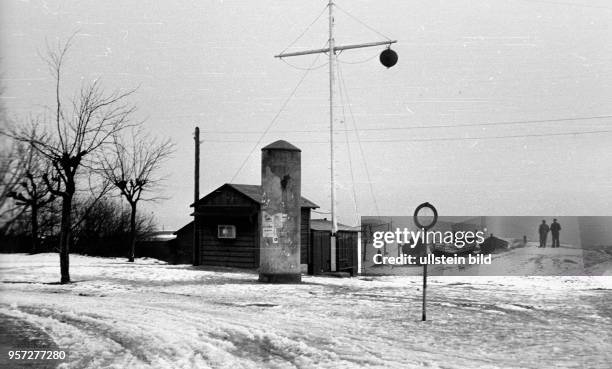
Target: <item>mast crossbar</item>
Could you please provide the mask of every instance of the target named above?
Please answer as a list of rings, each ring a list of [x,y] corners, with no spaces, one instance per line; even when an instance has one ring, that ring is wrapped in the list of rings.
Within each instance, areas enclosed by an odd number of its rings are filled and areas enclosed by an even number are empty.
[[[345,50],[362,48],[378,46],[383,45],[390,45],[397,42],[397,40],[391,40],[387,41],[372,42],[359,44],[333,46],[334,51],[340,51]],[[328,46],[327,48],[315,49],[289,53],[281,53],[273,57],[280,58],[305,55],[321,53],[327,53],[331,50]]]

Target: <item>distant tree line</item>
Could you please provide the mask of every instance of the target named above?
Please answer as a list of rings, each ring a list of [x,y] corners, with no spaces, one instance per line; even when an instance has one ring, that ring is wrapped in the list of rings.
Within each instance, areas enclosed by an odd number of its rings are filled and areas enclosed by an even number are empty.
[[[131,236],[130,220],[131,216],[131,208],[122,204],[120,199],[108,196],[93,202],[92,198],[75,200],[73,207],[73,214],[76,221],[72,228],[72,235],[70,249],[72,253],[76,253],[95,256],[128,256],[130,252],[129,248]],[[22,211],[8,223],[4,223],[0,235],[0,252],[21,252],[33,254],[43,252],[58,252],[59,236],[61,218],[56,201],[38,210],[38,226],[36,230],[32,223],[33,214],[31,209]],[[149,213],[139,213],[136,218],[135,232],[137,239],[144,237],[157,229],[154,217]]]
[[[83,84],[80,90],[67,94],[62,90],[67,57],[73,38],[54,47],[48,46],[44,58],[54,82],[54,102],[48,107],[52,117],[32,117],[21,123],[8,122],[5,112],[0,109],[2,115],[0,163],[0,235],[3,247],[27,245],[28,252],[54,251],[59,252],[61,283],[70,283],[69,252],[109,256],[125,255],[129,261],[134,261],[136,240],[140,236],[154,230],[153,216],[137,213],[138,202],[160,199],[157,193],[162,179],[159,175],[160,164],[174,151],[170,140],[160,140],[143,133],[143,122],[134,122],[135,105],[130,102],[136,90],[116,90],[109,93],[104,90],[99,79]],[[122,198],[128,204],[124,208]],[[67,100],[66,95],[75,96]]]

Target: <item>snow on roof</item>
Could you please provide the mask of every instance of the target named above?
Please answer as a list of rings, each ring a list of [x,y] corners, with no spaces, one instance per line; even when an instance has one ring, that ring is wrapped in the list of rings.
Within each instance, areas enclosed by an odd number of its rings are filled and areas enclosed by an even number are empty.
[[[172,239],[176,238],[176,237],[173,231],[155,231],[145,235],[142,240],[145,241],[155,241],[153,240],[163,241]]]

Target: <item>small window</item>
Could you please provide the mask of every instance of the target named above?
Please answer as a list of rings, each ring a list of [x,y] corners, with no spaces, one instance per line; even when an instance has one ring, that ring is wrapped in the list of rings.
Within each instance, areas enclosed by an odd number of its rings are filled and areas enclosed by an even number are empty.
[[[235,239],[236,237],[236,227],[233,225],[218,225],[218,238],[221,239]]]

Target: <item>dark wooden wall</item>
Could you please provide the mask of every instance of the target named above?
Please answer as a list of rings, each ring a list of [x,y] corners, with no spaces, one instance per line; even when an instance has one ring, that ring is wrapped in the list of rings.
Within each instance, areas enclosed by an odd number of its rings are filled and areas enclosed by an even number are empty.
[[[244,195],[230,188],[211,193],[196,205],[196,224],[199,235],[201,265],[208,265],[247,268],[257,268],[259,263],[259,255],[258,251],[259,237],[257,230],[258,216],[258,206],[255,202]],[[217,234],[217,225],[234,225],[236,229],[236,239],[218,239]]]
[[[351,275],[357,274],[358,260],[357,248],[358,244],[358,232],[349,232],[339,231],[337,234],[337,259],[336,263],[338,271],[347,272],[351,273]]]
[[[257,223],[256,216],[252,216],[248,211],[243,214],[227,216],[198,216],[198,229],[200,233],[200,252],[202,265],[208,265],[247,268],[256,268],[259,264],[259,257],[258,248],[259,236],[257,230]],[[217,236],[217,226],[223,224],[232,225],[236,226],[236,239],[219,239]]]
[[[300,258],[301,260],[301,264],[310,264],[309,256],[310,252],[310,222],[311,208],[301,208],[301,222],[300,226],[301,230],[301,236],[300,240],[301,246],[301,254]]]
[[[174,264],[191,264],[193,260],[193,225],[189,226],[189,225],[178,231],[174,240],[170,241],[170,245],[173,250],[175,257]]]
[[[311,249],[310,253],[311,263],[309,263],[309,274],[317,275],[322,273],[331,271],[330,258],[330,231],[323,231],[311,230]]]
[[[224,266],[246,268],[257,268],[259,264],[259,204],[240,193],[229,188],[211,194],[196,205],[196,223],[200,239],[200,252],[202,265]],[[303,264],[309,264],[310,244],[310,208],[301,208],[301,239],[301,250],[300,259]],[[218,239],[217,234],[217,226],[224,224],[236,226],[236,239]]]
[[[336,267],[337,271],[348,272],[352,275],[356,275],[358,266],[358,232],[337,231]],[[309,265],[309,274],[319,274],[331,271],[330,231],[312,230],[311,233],[310,256],[312,261]]]
[[[175,250],[173,247],[172,241],[138,241],[136,244],[136,256],[140,258],[141,257],[148,257],[157,259],[165,261],[172,264],[177,264]]]
[[[257,268],[259,264],[259,233],[258,216],[254,209],[232,209],[232,215],[224,215],[198,216],[198,227],[200,234],[200,241],[201,265],[225,266],[247,268]],[[310,225],[310,209],[303,208],[301,214],[301,263],[308,264],[308,260],[310,245],[309,229]],[[236,225],[236,239],[217,239],[217,227],[221,224]]]

